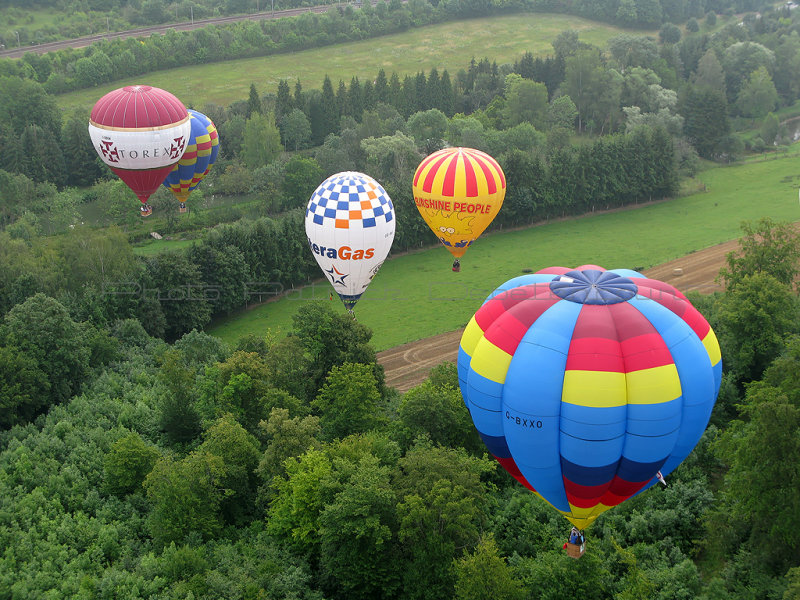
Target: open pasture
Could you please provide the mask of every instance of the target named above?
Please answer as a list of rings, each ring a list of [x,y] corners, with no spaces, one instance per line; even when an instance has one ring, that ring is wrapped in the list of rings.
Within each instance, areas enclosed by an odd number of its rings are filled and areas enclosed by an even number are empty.
[[[388,259],[354,310],[358,319],[374,331],[373,344],[378,351],[462,327],[493,288],[527,269],[537,270],[551,265],[574,266],[590,263],[609,268],[645,269],[740,236],[740,223],[766,217],[781,221],[799,221],[798,189],[800,185],[800,160],[795,156],[711,169],[698,176],[707,191],[636,208],[552,222],[525,229],[483,235],[464,257],[460,274],[450,272],[451,256],[442,246]],[[286,332],[291,326],[291,318],[301,302],[317,299],[327,301],[331,288],[324,279],[313,285],[287,293],[285,297],[250,308],[214,324],[208,331],[230,343],[249,333]],[[335,301],[336,309],[345,311],[337,297]]]
[[[145,83],[169,90],[186,104],[199,108],[206,102],[228,105],[235,100],[247,100],[250,84],[254,83],[260,93],[275,93],[280,80],[287,80],[292,84],[299,79],[305,89],[320,89],[326,74],[332,79],[335,89],[340,78],[348,83],[354,75],[362,80],[374,78],[380,68],[384,68],[388,76],[395,71],[401,77],[436,68],[441,72],[446,68],[453,79],[459,69],[467,69],[471,56],[476,59],[487,58],[500,64],[517,61],[527,50],[536,55],[552,54],[551,42],[563,31],[570,29],[579,32],[580,40],[603,47],[609,38],[624,32],[657,36],[657,32],[623,29],[573,16],[550,14],[521,13],[513,15],[467,20],[417,28],[401,33],[355,42],[297,52],[166,70],[93,88],[55,96],[59,106],[65,109],[80,107],[88,111],[100,96],[114,89],[130,84]]]

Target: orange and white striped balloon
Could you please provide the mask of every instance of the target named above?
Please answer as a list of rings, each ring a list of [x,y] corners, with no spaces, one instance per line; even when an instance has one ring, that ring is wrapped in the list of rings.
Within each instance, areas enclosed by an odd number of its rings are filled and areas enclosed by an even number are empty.
[[[474,149],[457,147],[444,149],[427,156],[419,165],[413,178],[413,191],[415,203],[423,218],[445,247],[457,258],[461,257],[472,243],[482,234],[498,213],[504,200],[506,185],[504,173],[495,159],[483,152]]]

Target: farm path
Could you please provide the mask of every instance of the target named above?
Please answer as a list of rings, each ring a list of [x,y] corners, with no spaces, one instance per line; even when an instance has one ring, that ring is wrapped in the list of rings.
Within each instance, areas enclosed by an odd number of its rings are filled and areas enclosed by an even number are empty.
[[[456,362],[460,340],[463,329],[458,329],[382,351],[378,355],[378,360],[385,370],[386,384],[402,393],[423,382],[432,368],[443,362]],[[720,269],[725,263],[725,258],[728,253],[738,249],[738,240],[732,240],[690,254],[643,271],[646,276],[669,283],[684,293],[694,290],[704,293],[710,293],[723,289],[715,280]]]

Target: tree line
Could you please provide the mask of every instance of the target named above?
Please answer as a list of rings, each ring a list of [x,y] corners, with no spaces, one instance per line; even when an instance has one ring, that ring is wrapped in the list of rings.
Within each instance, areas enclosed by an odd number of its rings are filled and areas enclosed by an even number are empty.
[[[28,53],[20,60],[0,60],[0,74],[30,78],[44,84],[50,93],[60,93],[94,86],[163,69],[294,51],[375,37],[403,31],[409,28],[467,18],[524,11],[572,14],[625,27],[643,27],[657,29],[666,23],[680,36],[676,25],[693,19],[695,32],[698,19],[711,15],[757,10],[763,8],[753,0],[696,0],[692,2],[675,2],[668,0],[609,0],[605,2],[555,2],[551,0],[519,0],[515,2],[444,2],[381,0],[375,7],[366,2],[358,10],[349,5],[330,10],[323,14],[310,13],[272,20],[246,21],[183,32],[172,30],[165,34],[142,39],[106,40],[82,49],[69,49],[43,54]],[[170,14],[163,0],[147,0],[140,9],[149,11],[148,23],[160,22]],[[250,8],[244,0],[229,0],[222,13],[245,12]],[[5,46],[12,47],[16,40],[5,39]],[[200,3],[192,3],[200,18]],[[125,3],[132,11],[134,3]]]
[[[41,292],[14,306],[0,321],[0,507],[0,596],[5,598],[46,596],[80,598],[273,598],[500,599],[585,597],[599,599],[651,597],[657,599],[793,598],[800,586],[800,538],[794,502],[800,446],[798,301],[794,282],[799,273],[800,239],[791,225],[764,220],[743,225],[741,245],[719,273],[727,291],[690,298],[713,325],[720,341],[724,367],[722,388],[708,429],[692,455],[668,477],[668,487],[656,487],[603,514],[588,531],[587,554],[575,563],[560,548],[569,528],[563,518],[488,459],[460,397],[454,364],[434,368],[426,382],[401,395],[386,386],[370,342],[371,331],[323,302],[304,302],[294,317],[291,335],[283,338],[244,336],[234,348],[195,330],[169,344],[150,336],[136,319],[120,319],[99,328]]]
[[[53,239],[39,237],[36,219],[27,215],[1,232],[4,250],[0,255],[3,284],[0,288],[0,311],[4,313],[17,303],[40,291],[61,299],[74,310],[95,315],[102,324],[126,317],[138,319],[149,333],[174,340],[194,328],[202,329],[212,317],[228,314],[256,300],[257,285],[272,286],[267,293],[306,284],[319,273],[306,244],[302,209],[323,171],[310,159],[296,157],[287,162],[284,182],[290,181],[293,160],[304,183],[281,218],[263,217],[210,228],[191,248],[138,260],[121,230],[99,231],[79,226]],[[516,148],[498,158],[507,174],[508,194],[494,228],[526,225],[550,218],[568,216],[669,196],[676,188],[677,178],[671,137],[665,131],[642,128],[629,135],[608,136],[583,146],[558,148],[541,158]],[[392,252],[401,252],[434,243],[429,230],[415,207],[409,183],[421,156],[411,139],[397,133],[382,140],[388,147],[382,160],[373,159],[368,170],[381,180],[395,205],[398,223]],[[44,251],[55,259],[43,264],[37,259]],[[107,188],[126,194],[121,185],[111,182]],[[401,151],[408,158],[398,166]]]

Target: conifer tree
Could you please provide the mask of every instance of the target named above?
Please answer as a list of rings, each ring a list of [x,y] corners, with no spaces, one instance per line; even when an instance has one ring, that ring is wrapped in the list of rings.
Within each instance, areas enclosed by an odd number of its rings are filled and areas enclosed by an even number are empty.
[[[321,99],[321,116],[320,145],[329,133],[338,133],[339,129],[339,120],[340,114],[334,93],[331,80],[326,73],[324,80]]]
[[[389,103],[389,88],[387,78],[384,69],[381,68],[377,75],[374,86],[374,93],[376,102],[383,103]]]
[[[350,105],[351,114],[359,123],[361,120],[364,108],[363,99],[363,93],[360,82],[357,77],[352,77],[348,91],[348,102]]]
[[[247,104],[247,118],[249,118],[255,113],[262,114],[262,109],[261,100],[254,84],[252,82],[250,87],[248,103]]]
[[[288,83],[286,80],[279,80],[275,106],[275,116],[277,121],[280,121],[284,116],[289,114],[294,107]]]

